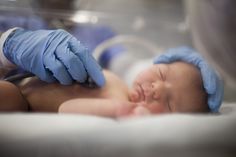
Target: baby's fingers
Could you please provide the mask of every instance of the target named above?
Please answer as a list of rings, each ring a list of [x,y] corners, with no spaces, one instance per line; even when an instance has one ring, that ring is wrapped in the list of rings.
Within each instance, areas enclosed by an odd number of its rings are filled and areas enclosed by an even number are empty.
[[[131,90],[129,91],[130,101],[134,102],[138,102],[139,100],[139,96],[138,92],[134,90]]]
[[[133,115],[136,116],[146,116],[151,114],[151,112],[146,108],[142,106],[137,106],[133,111]]]
[[[117,105],[116,114],[118,117],[121,116],[126,116],[130,114],[131,112],[132,114],[133,109],[137,106],[136,103],[130,102],[126,101],[128,102],[122,102]]]

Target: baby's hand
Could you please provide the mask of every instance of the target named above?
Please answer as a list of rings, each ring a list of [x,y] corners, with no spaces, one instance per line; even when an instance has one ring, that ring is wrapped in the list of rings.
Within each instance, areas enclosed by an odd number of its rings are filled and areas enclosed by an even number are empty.
[[[137,105],[137,104],[132,102],[126,101],[122,102],[116,102],[116,117],[126,117],[130,115],[131,113],[132,115],[133,110]]]
[[[133,89],[129,91],[129,95],[130,101],[135,102],[139,102],[140,100],[140,96],[138,92]]]
[[[134,108],[131,116],[146,116],[151,114],[151,113],[146,107],[142,106],[138,106]]]
[[[151,114],[151,112],[147,107],[147,106],[146,102],[142,101],[142,102],[135,103],[138,105],[133,109],[131,116],[136,116],[134,117],[139,116],[146,116]]]
[[[136,103],[132,102],[121,102],[123,103],[119,104],[119,108],[117,110],[117,117],[123,118],[132,117],[142,116],[146,116],[151,114],[150,110],[146,107],[144,106],[146,106],[145,102],[140,102]]]

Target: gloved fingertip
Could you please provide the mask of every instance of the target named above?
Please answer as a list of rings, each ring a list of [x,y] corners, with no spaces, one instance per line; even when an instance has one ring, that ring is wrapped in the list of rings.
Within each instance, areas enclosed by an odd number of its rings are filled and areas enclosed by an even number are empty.
[[[61,83],[59,84],[66,85],[71,85],[73,82],[72,77],[71,79],[70,75],[66,72],[62,73],[61,75],[57,74],[54,76],[58,81],[59,82]]]
[[[65,85],[71,85],[72,83],[72,81],[60,81],[59,80],[60,84]]]
[[[106,82],[104,77],[102,78],[100,78],[97,82],[96,80],[96,84],[100,87],[101,87],[105,86],[105,82]]]
[[[96,83],[98,87],[102,87],[104,86],[106,81],[103,73],[102,69],[97,62],[90,53],[86,52],[84,52],[77,55],[79,56],[79,57],[84,64],[84,66],[86,70],[89,77],[91,77],[92,80]]]

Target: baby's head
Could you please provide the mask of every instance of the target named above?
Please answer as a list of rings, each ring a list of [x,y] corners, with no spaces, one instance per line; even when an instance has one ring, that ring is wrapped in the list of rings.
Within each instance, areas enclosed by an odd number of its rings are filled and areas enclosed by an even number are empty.
[[[155,59],[154,65],[143,71],[137,76],[134,82],[132,90],[130,95],[131,101],[138,102],[147,108],[153,113],[180,112],[209,112],[207,111],[217,112],[222,100],[223,90],[223,85],[218,76],[209,66],[203,59],[202,57],[191,49],[181,47],[183,48],[172,49]]]

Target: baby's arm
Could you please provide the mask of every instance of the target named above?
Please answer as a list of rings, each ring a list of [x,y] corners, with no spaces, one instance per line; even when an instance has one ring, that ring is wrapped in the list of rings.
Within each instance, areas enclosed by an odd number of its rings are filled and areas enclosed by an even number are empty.
[[[100,116],[115,118],[121,117],[129,115],[135,106],[135,104],[131,102],[125,101],[121,101],[113,99],[104,99],[100,98],[92,99],[94,98],[89,99],[83,98],[78,98],[80,99],[75,99],[67,101],[61,104],[59,108],[59,113],[71,113],[86,114]]]
[[[27,102],[23,97],[19,89],[13,84],[9,82],[4,81],[0,81],[0,111],[27,111],[28,109],[28,104]]]

